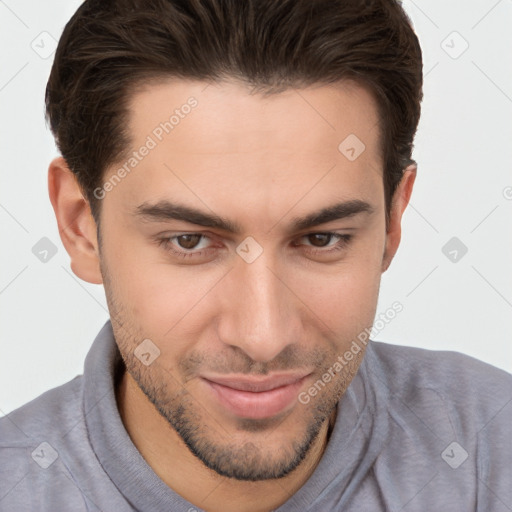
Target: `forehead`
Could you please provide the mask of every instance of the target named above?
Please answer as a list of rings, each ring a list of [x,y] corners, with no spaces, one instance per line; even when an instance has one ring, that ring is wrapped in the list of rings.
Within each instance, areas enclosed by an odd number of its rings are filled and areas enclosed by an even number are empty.
[[[376,149],[371,145],[378,140],[378,128],[377,105],[373,96],[367,88],[350,81],[329,85],[318,85],[301,89],[293,88],[267,95],[252,92],[247,85],[233,81],[210,83],[190,80],[163,79],[138,88],[130,99],[130,132],[136,141],[153,132],[159,124],[171,120],[172,134],[166,142],[171,146],[175,141],[182,151],[231,153],[245,150],[260,151],[272,146],[274,150],[281,148],[285,151],[292,149],[305,153],[323,151],[334,148],[350,134],[356,135],[369,150]],[[197,105],[191,109],[186,106],[193,101]]]
[[[132,139],[132,152],[151,145],[121,188],[117,187],[114,195],[129,195],[131,204],[179,198],[182,203],[198,206],[206,205],[219,212],[229,207],[242,215],[250,207],[265,212],[269,224],[300,201],[299,211],[318,208],[319,203],[343,199],[362,199],[376,204],[375,197],[382,194],[382,175],[377,108],[374,98],[368,90],[351,82],[287,90],[271,95],[253,94],[247,86],[234,82],[214,83],[169,79],[141,87],[130,98],[129,132]]]

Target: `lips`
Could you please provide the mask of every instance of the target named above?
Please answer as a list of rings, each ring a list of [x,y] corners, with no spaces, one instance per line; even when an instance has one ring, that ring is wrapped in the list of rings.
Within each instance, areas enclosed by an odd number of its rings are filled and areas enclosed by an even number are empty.
[[[257,378],[225,377],[203,377],[211,382],[236,390],[243,391],[260,392],[269,391],[283,386],[287,386],[296,382],[308,374],[301,373],[303,374],[289,374],[275,375],[263,378]]]
[[[297,400],[299,391],[309,373],[296,373],[292,374],[276,374],[262,378],[242,376],[222,376],[204,375],[202,380],[218,404],[223,409],[238,417],[257,419],[270,418],[291,408]]]

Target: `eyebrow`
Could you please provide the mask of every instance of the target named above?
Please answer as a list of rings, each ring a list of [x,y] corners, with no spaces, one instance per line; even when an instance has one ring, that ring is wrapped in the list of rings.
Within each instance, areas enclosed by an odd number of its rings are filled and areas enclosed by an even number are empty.
[[[197,209],[165,200],[152,204],[145,202],[135,208],[133,214],[145,222],[163,222],[171,220],[177,220],[205,227],[216,228],[234,234],[241,234],[243,230],[240,224],[212,213],[207,213]],[[289,232],[301,231],[332,221],[355,216],[363,213],[372,214],[375,210],[369,203],[356,199],[342,202],[326,207],[302,217],[294,217],[291,221],[288,228]]]

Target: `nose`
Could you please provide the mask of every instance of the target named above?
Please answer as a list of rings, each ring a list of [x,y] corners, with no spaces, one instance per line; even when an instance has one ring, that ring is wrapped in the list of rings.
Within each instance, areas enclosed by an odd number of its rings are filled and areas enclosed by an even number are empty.
[[[260,257],[251,263],[239,259],[227,277],[222,292],[223,307],[218,324],[218,335],[223,343],[240,348],[255,362],[270,362],[288,346],[299,342],[300,320],[297,296],[288,288],[289,284],[283,272],[278,270],[264,251]]]

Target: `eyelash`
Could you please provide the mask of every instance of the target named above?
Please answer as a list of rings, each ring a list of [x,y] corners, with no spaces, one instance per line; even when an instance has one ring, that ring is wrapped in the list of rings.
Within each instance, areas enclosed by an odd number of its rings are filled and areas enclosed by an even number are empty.
[[[172,243],[173,240],[186,235],[198,235],[208,239],[209,237],[201,233],[183,233],[158,239],[158,245],[162,247],[173,255],[182,258],[195,258],[203,256],[203,252],[208,253],[216,248],[208,248],[197,251],[192,251],[190,252],[177,250]],[[313,255],[329,255],[335,252],[345,249],[348,244],[352,241],[353,235],[336,233],[337,232],[324,231],[319,232],[314,232],[303,235],[300,238],[321,234],[339,238],[339,241],[328,249],[320,248],[307,249],[307,252]]]

